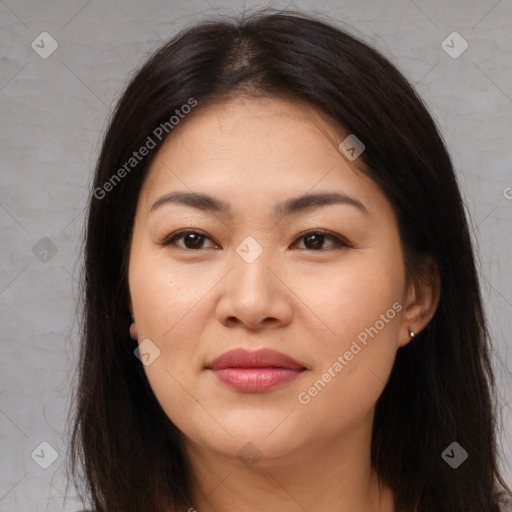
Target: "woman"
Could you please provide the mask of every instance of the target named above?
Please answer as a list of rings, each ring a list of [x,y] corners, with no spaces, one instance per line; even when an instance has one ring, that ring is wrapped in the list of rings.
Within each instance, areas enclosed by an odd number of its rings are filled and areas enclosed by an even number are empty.
[[[74,475],[83,475],[92,504],[97,512],[274,510],[416,512],[497,511],[509,490],[499,474],[494,436],[493,379],[480,292],[464,208],[450,159],[432,118],[404,77],[381,55],[352,36],[318,20],[283,12],[255,15],[236,22],[207,22],[183,32],[155,53],[131,81],[110,122],[96,170],[88,218],[85,266],[83,339],[72,443]]]

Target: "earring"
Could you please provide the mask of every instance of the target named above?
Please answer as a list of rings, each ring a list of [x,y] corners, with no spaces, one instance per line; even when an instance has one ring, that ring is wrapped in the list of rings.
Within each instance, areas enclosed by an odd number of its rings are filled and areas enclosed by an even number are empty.
[[[409,335],[411,339],[412,340],[416,335],[412,329],[410,328],[408,328]]]
[[[130,313],[131,321],[133,323],[135,321],[133,313]]]

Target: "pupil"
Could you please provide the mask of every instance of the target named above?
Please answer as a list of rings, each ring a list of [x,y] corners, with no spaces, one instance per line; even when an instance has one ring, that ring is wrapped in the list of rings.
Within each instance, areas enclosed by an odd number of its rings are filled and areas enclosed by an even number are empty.
[[[198,235],[193,233],[189,233],[185,238],[185,244],[188,246],[197,247],[201,245],[201,235]],[[189,242],[191,243],[186,243]]]
[[[322,235],[311,235],[306,238],[306,245],[308,245],[309,244],[307,243],[308,239],[309,241],[313,240],[313,243],[309,245],[313,247],[311,248],[316,248],[321,247],[324,236]]]

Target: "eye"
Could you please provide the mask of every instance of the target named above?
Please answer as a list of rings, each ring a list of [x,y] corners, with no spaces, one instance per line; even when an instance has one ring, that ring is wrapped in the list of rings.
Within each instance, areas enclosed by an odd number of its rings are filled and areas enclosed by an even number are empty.
[[[173,233],[169,236],[163,241],[162,240],[161,245],[165,246],[172,245],[176,245],[184,249],[201,249],[205,248],[203,243],[207,240],[213,241],[207,236],[203,233],[199,231],[195,230],[184,230]],[[183,245],[175,243],[179,240],[183,240]],[[215,247],[219,247],[218,245],[214,244]]]
[[[214,242],[210,237],[200,231],[187,229],[176,232],[165,238],[161,243],[162,246],[174,245],[184,249],[196,250],[205,248],[205,241],[209,240],[213,244],[212,248],[219,248],[219,245]],[[325,245],[325,241],[331,242],[327,248],[353,247],[347,240],[328,232],[316,230],[314,230],[303,234],[294,241],[294,245],[298,241],[304,241],[304,246],[298,248],[303,249],[309,249],[315,251],[319,251],[326,250]],[[176,243],[181,240],[183,243]]]
[[[321,231],[315,230],[317,231],[310,231],[301,235],[296,241],[304,240],[304,247],[298,247],[301,249],[310,249],[316,251],[325,250],[324,243],[327,239],[331,242],[329,248],[352,247],[352,245],[347,241],[329,232]]]

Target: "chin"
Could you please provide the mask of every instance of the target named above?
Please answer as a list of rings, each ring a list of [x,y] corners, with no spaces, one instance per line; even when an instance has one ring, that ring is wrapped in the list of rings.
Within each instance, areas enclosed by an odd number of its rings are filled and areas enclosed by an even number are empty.
[[[280,459],[284,458],[300,450],[302,446],[307,446],[311,436],[284,413],[277,420],[272,414],[269,418],[263,410],[259,418],[257,413],[232,416],[231,421],[224,421],[223,426],[226,430],[220,427],[216,423],[214,428],[210,423],[209,428],[205,429],[203,424],[194,429],[189,425],[182,430],[186,437],[194,444],[208,449],[222,457],[237,458],[246,465],[246,460],[258,459],[258,463],[260,467],[273,465]]]

